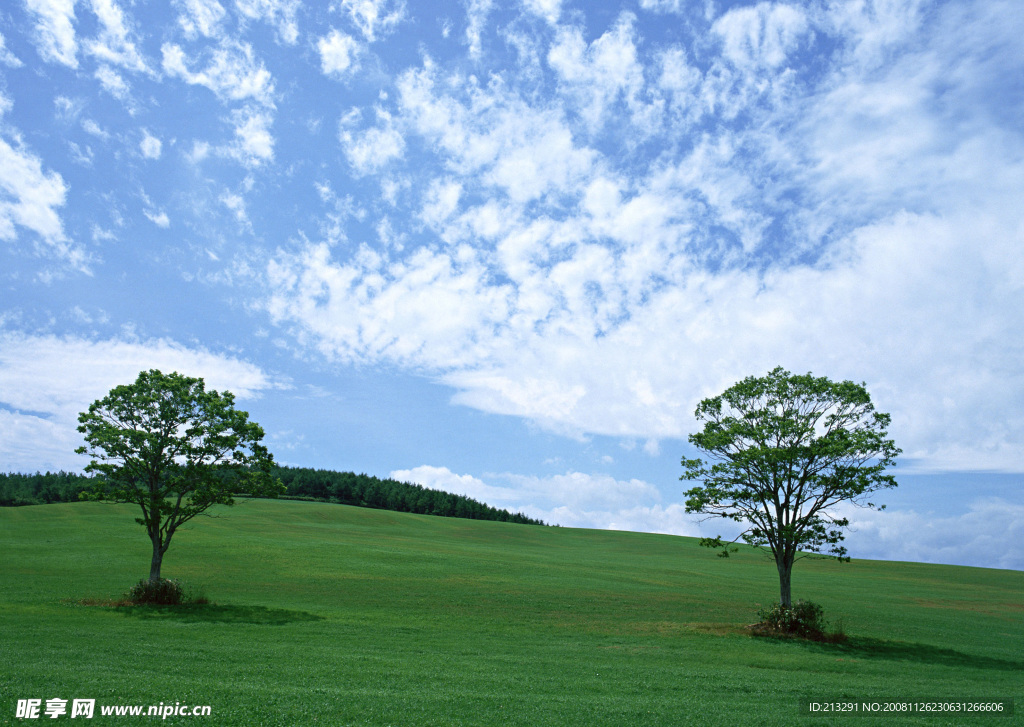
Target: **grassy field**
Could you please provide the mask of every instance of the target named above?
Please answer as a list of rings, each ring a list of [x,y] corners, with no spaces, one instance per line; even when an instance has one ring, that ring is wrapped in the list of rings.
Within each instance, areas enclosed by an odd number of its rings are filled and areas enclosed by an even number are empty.
[[[0,724],[63,723],[71,718],[16,720],[18,699],[76,699],[96,699],[96,716],[85,724],[148,724],[159,717],[101,717],[100,705],[211,705],[210,717],[167,717],[165,724],[252,725],[720,725],[1023,724],[1024,715],[868,716],[802,714],[799,703],[808,698],[830,702],[948,701],[1014,699],[1024,709],[1024,572],[871,561],[799,561],[794,574],[794,596],[820,602],[830,617],[842,616],[849,643],[831,645],[750,637],[743,627],[756,619],[756,607],[777,598],[777,576],[764,556],[746,550],[725,561],[687,538],[449,519],[312,503],[255,500],[199,521],[177,535],[164,561],[164,575],[204,587],[212,605],[183,608],[122,608],[80,605],[81,599],[111,599],[148,572],[148,543],[131,507],[83,503],[0,509]]]

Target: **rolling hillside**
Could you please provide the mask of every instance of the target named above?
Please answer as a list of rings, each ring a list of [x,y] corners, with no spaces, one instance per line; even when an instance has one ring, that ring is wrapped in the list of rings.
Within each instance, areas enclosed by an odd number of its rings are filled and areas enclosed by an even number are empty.
[[[149,545],[131,507],[80,503],[0,509],[0,723],[31,723],[15,719],[18,699],[95,699],[97,724],[139,724],[139,717],[101,717],[100,705],[210,705],[211,717],[167,717],[165,724],[250,725],[455,725],[1014,724],[1020,715],[966,715],[890,717],[810,716],[800,714],[801,701],[986,700],[1024,698],[1024,572],[901,563],[800,561],[795,572],[793,595],[821,602],[829,616],[841,616],[851,641],[842,646],[751,638],[743,627],[755,619],[756,606],[778,597],[774,567],[761,555],[746,550],[725,561],[686,538],[633,533],[530,527],[307,502],[250,501],[199,521],[177,534],[164,562],[164,574],[203,587],[213,605],[174,609],[119,608],[81,604],[115,597],[148,572]]]

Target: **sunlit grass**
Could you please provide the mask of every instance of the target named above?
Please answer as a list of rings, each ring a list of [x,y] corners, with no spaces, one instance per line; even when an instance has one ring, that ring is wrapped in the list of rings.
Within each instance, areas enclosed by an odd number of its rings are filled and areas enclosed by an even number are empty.
[[[0,510],[0,723],[13,722],[18,698],[95,698],[98,704],[208,703],[214,710],[206,724],[540,725],[847,724],[851,718],[802,717],[797,706],[804,696],[833,700],[1018,698],[1024,666],[1024,573],[908,563],[801,561],[794,573],[794,596],[820,602],[830,618],[842,617],[850,641],[837,645],[753,638],[744,627],[755,619],[757,606],[777,598],[777,577],[762,555],[745,550],[724,561],[687,538],[448,519],[311,503],[254,501],[203,519],[176,536],[164,562],[164,574],[203,588],[212,605],[156,608],[85,605],[112,601],[148,572],[148,543],[131,507],[85,503]],[[1014,717],[903,719],[920,724],[1011,724]],[[891,724],[894,720],[856,717],[856,724]],[[200,718],[168,718],[166,724],[194,723]]]

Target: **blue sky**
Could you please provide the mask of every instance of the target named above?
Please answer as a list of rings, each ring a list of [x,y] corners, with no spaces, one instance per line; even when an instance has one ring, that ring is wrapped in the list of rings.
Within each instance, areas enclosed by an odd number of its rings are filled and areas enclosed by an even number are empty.
[[[1024,569],[1024,44],[1024,11],[1013,1],[827,0],[799,3],[644,0],[617,3],[355,0],[305,5],[293,0],[180,0],[172,2],[17,0],[0,10],[0,462],[4,470],[80,469],[75,416],[92,401],[149,367],[181,371],[237,393],[280,462],[392,476],[458,492],[568,526],[714,535],[718,530],[684,514],[680,464],[698,400],[774,367],[866,383],[878,408],[893,415],[891,433],[904,452],[886,513],[852,509],[851,555]]]

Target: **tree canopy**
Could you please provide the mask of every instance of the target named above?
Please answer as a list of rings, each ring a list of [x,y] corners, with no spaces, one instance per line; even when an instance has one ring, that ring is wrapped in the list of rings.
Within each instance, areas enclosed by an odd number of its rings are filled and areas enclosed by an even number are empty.
[[[145,527],[154,547],[149,581],[159,581],[162,559],[177,528],[215,505],[233,505],[235,494],[273,496],[284,488],[269,475],[273,457],[261,443],[265,432],[243,412],[234,408],[234,396],[229,392],[206,391],[203,379],[152,370],[141,372],[133,384],[114,387],[107,396],[94,402],[79,418],[81,432],[88,443],[75,451],[93,458],[85,471],[98,474],[90,490],[82,494],[88,499],[140,505],[142,517],[135,520]]]
[[[747,526],[737,539],[768,549],[779,571],[781,604],[791,606],[791,574],[794,561],[812,552],[849,561],[846,549],[841,544],[849,519],[837,516],[833,508],[845,502],[871,508],[885,509],[865,500],[871,493],[898,485],[893,476],[884,473],[901,451],[888,437],[889,415],[875,411],[864,384],[791,374],[778,366],[765,377],[747,377],[720,395],[700,402],[694,415],[704,426],[688,440],[706,454],[706,460],[683,458],[684,480],[703,483],[687,491],[686,512],[731,519]],[[720,537],[702,539],[704,546],[729,548]]]

